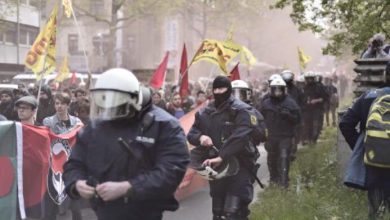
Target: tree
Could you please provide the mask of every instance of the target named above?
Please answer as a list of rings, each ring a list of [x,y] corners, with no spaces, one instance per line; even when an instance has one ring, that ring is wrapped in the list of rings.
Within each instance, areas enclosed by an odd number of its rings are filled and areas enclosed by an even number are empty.
[[[290,15],[292,21],[298,25],[300,30],[310,30],[323,36],[328,39],[328,44],[323,49],[323,53],[339,56],[346,52],[346,48],[356,54],[360,53],[363,49],[367,47],[367,43],[370,37],[379,32],[385,34],[387,38],[390,38],[390,1],[386,0],[297,0],[279,0],[270,8],[275,8],[282,9],[292,5],[292,12]]]

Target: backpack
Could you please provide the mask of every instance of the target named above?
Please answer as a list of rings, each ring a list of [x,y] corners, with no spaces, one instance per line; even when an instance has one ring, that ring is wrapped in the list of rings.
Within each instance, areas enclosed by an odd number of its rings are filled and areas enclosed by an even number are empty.
[[[370,166],[384,168],[390,168],[390,90],[380,89],[382,90],[377,90],[378,96],[374,101],[371,106],[369,112],[366,125],[366,133],[364,141],[365,152],[364,156],[364,160],[365,164]]]

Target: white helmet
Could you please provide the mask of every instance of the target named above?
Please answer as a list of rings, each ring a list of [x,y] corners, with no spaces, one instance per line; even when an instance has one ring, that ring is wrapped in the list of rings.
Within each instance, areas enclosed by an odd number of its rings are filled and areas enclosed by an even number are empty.
[[[294,73],[290,70],[284,70],[283,72],[282,70],[281,76],[286,83],[289,84],[287,83],[292,83],[294,79]]]
[[[269,85],[273,80],[278,79],[282,79],[281,75],[277,74],[272,74],[269,78],[268,83],[269,81]]]
[[[143,99],[139,81],[138,80],[131,71],[120,68],[114,68],[102,73],[97,80],[93,89],[91,89],[91,119],[112,120],[134,116],[136,111],[140,111],[142,107],[142,103]]]
[[[249,89],[249,87],[247,83],[245,81],[241,80],[235,80],[231,82],[231,83],[233,89],[236,88],[240,88]]]
[[[271,81],[270,86],[270,87],[275,86],[284,86],[285,88],[286,84],[284,80],[280,78],[281,79],[276,79]]]
[[[285,81],[281,78],[279,79],[274,79],[270,84],[270,96],[274,98],[281,98],[285,96],[286,94],[286,85]]]
[[[240,100],[245,102],[250,100],[252,94],[252,90],[245,81],[241,80],[235,80],[231,82],[232,88],[232,92],[233,96]]]
[[[298,76],[296,81],[299,82],[304,83],[302,82],[306,82],[305,81],[304,75],[300,75]]]
[[[308,71],[304,73],[304,78],[308,78],[313,77],[313,79],[316,75],[316,73],[312,71]]]

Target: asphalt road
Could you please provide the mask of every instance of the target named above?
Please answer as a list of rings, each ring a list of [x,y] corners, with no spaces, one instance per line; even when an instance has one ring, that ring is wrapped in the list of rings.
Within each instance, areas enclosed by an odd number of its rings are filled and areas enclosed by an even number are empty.
[[[173,212],[168,212],[164,213],[163,220],[200,220],[198,219],[207,220],[212,219],[211,208],[211,199],[209,195],[209,188],[204,188],[191,196],[191,197],[184,199],[180,202],[180,207],[177,211]],[[260,146],[259,149],[261,155],[259,159],[261,166],[258,172],[258,176],[263,183],[268,183],[269,175],[266,162],[266,152],[263,146]],[[95,220],[97,219],[95,215],[91,209],[82,209],[83,220]],[[65,215],[61,216],[56,219],[63,220],[72,220],[71,215],[69,210]],[[261,189],[256,182],[255,184],[255,190],[256,194],[260,192]],[[254,202],[258,199],[258,196],[255,196]]]

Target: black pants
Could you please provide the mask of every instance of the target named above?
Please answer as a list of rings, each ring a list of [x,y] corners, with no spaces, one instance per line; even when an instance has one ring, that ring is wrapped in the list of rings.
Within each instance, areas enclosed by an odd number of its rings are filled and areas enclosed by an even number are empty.
[[[236,175],[228,177],[223,178],[219,180],[214,180],[209,182],[210,186],[210,194],[213,200],[213,215],[216,216],[221,215],[222,216],[226,216],[226,212],[230,211],[231,206],[236,205],[240,207],[236,210],[240,220],[242,219],[244,220],[248,219],[250,212],[248,207],[253,198],[253,187],[254,179],[251,175],[249,170],[247,170],[251,168],[245,168],[241,166],[240,170]],[[239,201],[233,202],[237,204],[230,204],[234,199]],[[213,219],[218,219],[217,216]]]
[[[369,219],[372,220],[382,219],[383,216],[386,212],[388,216],[389,214],[390,216],[390,189],[388,188],[375,188],[371,189],[368,189],[367,196],[368,196],[369,208]]]
[[[289,179],[288,176],[290,164],[290,153],[292,146],[292,137],[284,137],[278,138],[271,137],[265,144],[265,149],[268,151],[267,162],[270,175],[270,182],[277,184],[283,187],[288,187],[288,183]]]
[[[303,134],[305,137],[304,139],[308,141],[310,142],[308,143],[316,143],[317,140],[319,136],[321,128],[321,121],[320,123],[321,112],[318,110],[314,110],[310,112],[305,112],[304,117],[304,125]]]

